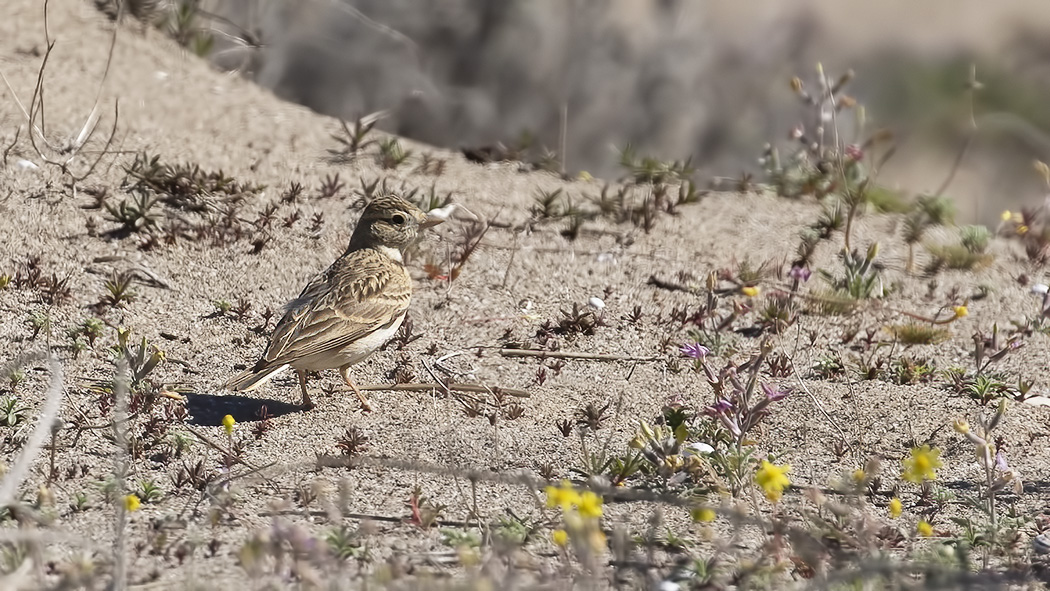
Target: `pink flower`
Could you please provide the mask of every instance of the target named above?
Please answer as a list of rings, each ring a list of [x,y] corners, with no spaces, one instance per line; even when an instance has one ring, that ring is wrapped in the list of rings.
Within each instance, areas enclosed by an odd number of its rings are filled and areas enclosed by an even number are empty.
[[[705,358],[710,352],[708,348],[698,343],[681,345],[680,352],[685,356],[697,360]]]
[[[789,392],[788,390],[782,390],[774,386],[765,383],[761,384],[761,388],[768,400],[773,401],[778,401],[788,396]]]
[[[800,266],[793,266],[789,272],[789,276],[794,279],[804,283],[809,279],[811,275],[811,271],[808,267]]]

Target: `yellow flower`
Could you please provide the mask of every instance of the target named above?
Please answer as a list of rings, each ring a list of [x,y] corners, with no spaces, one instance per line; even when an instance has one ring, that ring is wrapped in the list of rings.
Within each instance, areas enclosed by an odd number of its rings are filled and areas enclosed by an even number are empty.
[[[551,537],[554,544],[560,547],[565,547],[568,542],[568,533],[563,529],[557,529],[552,532]]]
[[[694,521],[708,523],[713,521],[716,517],[716,513],[713,509],[705,507],[693,509],[691,512],[691,516]]]
[[[911,448],[910,456],[902,460],[903,471],[902,478],[910,482],[917,483],[921,483],[927,480],[934,480],[936,477],[936,469],[941,468],[943,465],[939,458],[941,451],[938,449],[931,449],[929,445],[924,445],[920,447]]]
[[[125,510],[129,512],[133,512],[139,509],[141,504],[140,499],[134,494],[129,494],[124,497],[124,504]]]
[[[741,288],[741,292],[746,296],[750,297],[754,297],[758,295],[760,291],[759,287],[755,286],[746,286]]]
[[[585,181],[589,181],[593,180],[593,176],[587,171],[580,171],[578,175],[578,180]]]
[[[958,419],[953,422],[953,429],[957,432],[964,435],[969,433],[969,427],[968,422],[962,419]]]
[[[859,468],[853,471],[852,476],[854,482],[859,483],[863,483],[866,478],[866,472],[862,469]]]
[[[1016,232],[1017,234],[1022,235],[1026,234],[1029,230],[1028,226],[1023,224],[1021,224],[1016,228]]]
[[[601,497],[591,491],[585,491],[579,496],[578,509],[580,515],[586,518],[596,518],[602,516],[602,501]]]
[[[918,533],[921,537],[931,537],[933,534],[933,528],[926,520],[922,520],[917,523],[916,529]]]
[[[897,497],[893,497],[889,503],[888,508],[890,516],[895,519],[899,517],[902,513],[903,509],[901,501]]]
[[[1004,210],[1001,214],[1001,220],[1004,222],[1009,221],[1012,217],[1013,213],[1009,210]]]
[[[763,460],[755,476],[755,481],[763,491],[766,497],[772,502],[777,502],[781,497],[784,489],[790,485],[790,481],[786,475],[792,468],[788,465],[778,466],[771,463],[766,460]]]
[[[959,318],[966,317],[968,314],[968,310],[965,305],[961,305],[953,308],[954,314],[954,318],[958,319]]]
[[[567,511],[573,507],[580,504],[581,497],[574,489],[569,481],[564,480],[559,487],[547,486],[545,490],[547,497],[547,506],[551,508],[557,507],[561,507],[563,511]]]
[[[227,434],[227,435],[231,435],[233,431],[236,421],[231,415],[227,414],[222,418],[222,424]]]

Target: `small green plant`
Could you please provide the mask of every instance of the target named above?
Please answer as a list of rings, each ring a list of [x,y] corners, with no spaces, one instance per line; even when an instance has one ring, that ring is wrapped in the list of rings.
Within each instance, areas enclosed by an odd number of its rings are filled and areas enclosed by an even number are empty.
[[[991,233],[988,228],[982,225],[967,225],[960,228],[960,244],[967,250],[973,253],[982,254],[986,251],[991,237]]]
[[[992,255],[972,252],[962,245],[949,244],[947,245],[927,245],[927,250],[933,258],[925,268],[926,274],[931,275],[935,274],[944,268],[956,270],[967,270],[972,271],[987,267],[992,262]]]
[[[13,427],[17,426],[25,421],[28,415],[29,409],[23,405],[17,397],[12,395],[0,398],[0,425],[8,427]]]
[[[137,293],[132,286],[135,277],[130,272],[123,272],[121,273],[115,273],[103,283],[106,290],[106,292],[95,306],[100,310],[119,308],[123,308],[136,299]]]
[[[90,507],[89,500],[87,495],[84,491],[79,491],[74,494],[73,498],[70,502],[70,509],[75,512],[81,513],[87,511]]]
[[[538,189],[538,195],[534,198],[535,204],[532,209],[532,213],[535,218],[542,220],[557,218],[563,215],[565,208],[562,203],[563,199],[563,188],[557,188],[559,189],[549,190]]]
[[[683,161],[662,161],[652,157],[639,157],[631,144],[627,143],[620,152],[620,166],[627,170],[632,181],[636,184],[662,184],[685,180],[693,174],[695,170],[690,158]]]
[[[982,374],[975,377],[967,382],[962,388],[963,392],[979,402],[983,405],[987,405],[991,401],[1007,395],[1010,391],[1008,384],[993,374]]]
[[[10,388],[13,392],[18,390],[19,386],[26,380],[26,374],[22,369],[16,368],[9,371],[8,378]]]
[[[341,136],[333,134],[332,138],[341,146],[337,149],[329,149],[328,153],[334,162],[343,163],[349,162],[356,158],[363,150],[376,143],[375,139],[366,139],[381,117],[377,115],[371,115],[366,117],[359,117],[355,120],[352,128],[341,118],[340,123],[345,136]]]
[[[879,249],[877,243],[873,243],[867,250],[863,258],[855,251],[844,250],[840,255],[843,265],[844,275],[837,276],[828,271],[822,269],[818,271],[825,280],[837,293],[854,300],[860,300],[885,297],[889,290],[883,283],[879,269],[874,263]]]
[[[333,175],[326,175],[320,188],[320,193],[319,197],[322,199],[326,199],[334,197],[345,187],[345,183],[340,180],[338,172]]]
[[[160,199],[154,196],[144,193],[140,193],[122,201],[115,206],[109,203],[104,203],[103,206],[107,213],[107,219],[119,223],[120,227],[114,232],[123,236],[138,232],[142,232],[157,227],[161,215],[154,209]]]
[[[74,359],[78,358],[80,354],[89,349],[88,343],[83,339],[76,336],[70,336],[70,345],[69,345],[72,356]]]
[[[379,150],[376,156],[377,163],[384,169],[396,169],[406,161],[412,154],[411,150],[405,150],[398,139],[393,136],[387,139],[380,141],[378,145]]]
[[[902,356],[893,363],[891,370],[894,382],[903,385],[912,385],[931,381],[936,374],[936,370],[932,363],[928,360]]]
[[[987,519],[982,527],[977,527],[969,517],[953,519],[957,524],[963,527],[970,546],[980,550],[982,555],[982,568],[988,568],[991,558],[1001,551],[1001,546],[1017,543],[1019,531],[1025,522],[1015,516],[1001,515],[998,501],[1002,495],[1010,493],[1017,495],[1023,492],[1020,474],[1008,464],[1005,449],[1000,449],[1001,439],[992,434],[1001,423],[1007,409],[1007,402],[1002,399],[992,416],[979,419],[977,429],[971,429],[965,420],[956,420],[953,424],[955,431],[966,437],[969,442],[975,446],[978,463],[982,474],[979,494],[968,495],[963,499]]]
[[[440,530],[443,544],[452,548],[478,548],[481,544],[481,539],[476,533],[467,530],[451,529],[447,528]]]
[[[970,225],[960,228],[960,240],[959,244],[933,245],[927,245],[926,248],[933,258],[927,266],[926,270],[927,274],[934,274],[944,268],[962,270],[973,270],[987,267],[992,261],[994,257],[986,252],[991,236],[990,232],[986,227]]]
[[[212,303],[215,309],[218,316],[224,316],[233,308],[233,304],[226,300],[221,299],[219,300],[214,300]]]
[[[151,480],[143,480],[139,482],[140,488],[137,496],[145,503],[151,503],[160,500],[163,495],[163,493],[159,487]]]
[[[84,336],[91,347],[94,347],[96,340],[102,336],[105,326],[102,320],[95,318],[88,318],[83,321],[79,327],[79,333]]]
[[[366,551],[361,542],[357,533],[344,525],[329,530],[325,535],[324,539],[330,552],[339,560],[346,560],[352,558],[359,558],[363,556]]]
[[[948,329],[928,323],[912,322],[887,326],[886,329],[899,343],[906,345],[920,345],[937,344],[943,342],[949,338],[951,334]]]
[[[825,355],[819,359],[813,367],[812,370],[817,377],[821,379],[830,379],[844,375],[846,370],[845,366],[839,357],[832,355]]]
[[[40,310],[35,310],[29,314],[29,323],[32,330],[32,334],[29,340],[35,340],[42,331],[46,335],[50,335],[52,323],[51,317],[47,312]]]
[[[344,434],[338,441],[336,446],[340,451],[342,455],[348,458],[352,458],[358,456],[367,448],[368,444],[369,438],[355,426],[352,426],[347,428]]]
[[[527,523],[523,519],[513,515],[501,515],[497,519],[495,528],[493,530],[493,535],[496,539],[501,540],[516,546],[524,545],[528,541],[535,531],[537,526],[531,526]]]

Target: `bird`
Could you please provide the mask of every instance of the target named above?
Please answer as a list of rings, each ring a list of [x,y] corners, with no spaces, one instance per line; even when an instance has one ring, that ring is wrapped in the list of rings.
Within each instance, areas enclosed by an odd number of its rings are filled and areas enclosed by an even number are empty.
[[[228,390],[244,392],[255,389],[277,374],[291,367],[297,374],[302,394],[302,407],[307,410],[315,407],[307,390],[307,371],[338,369],[345,383],[355,392],[366,412],[371,410],[368,400],[351,380],[348,371],[351,366],[365,359],[395,335],[405,318],[412,296],[412,280],[403,262],[403,252],[418,240],[422,231],[444,221],[444,216],[429,216],[416,206],[397,195],[385,194],[375,198],[365,206],[344,253],[325,270],[314,277],[296,298],[286,305],[284,314],[270,336],[265,350],[254,365],[225,383]]]

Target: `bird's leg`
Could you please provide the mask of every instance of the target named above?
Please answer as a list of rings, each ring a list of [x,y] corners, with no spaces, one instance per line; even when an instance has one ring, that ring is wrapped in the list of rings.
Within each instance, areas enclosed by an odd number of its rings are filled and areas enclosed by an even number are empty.
[[[298,376],[302,394],[302,407],[307,410],[313,409],[315,406],[310,397],[307,390],[307,373],[305,369],[297,369],[296,372]]]
[[[347,385],[352,389],[359,399],[362,405],[362,410],[369,412],[372,410],[368,400],[358,389],[350,378],[348,373],[349,365],[347,365],[340,368],[341,375]]]

